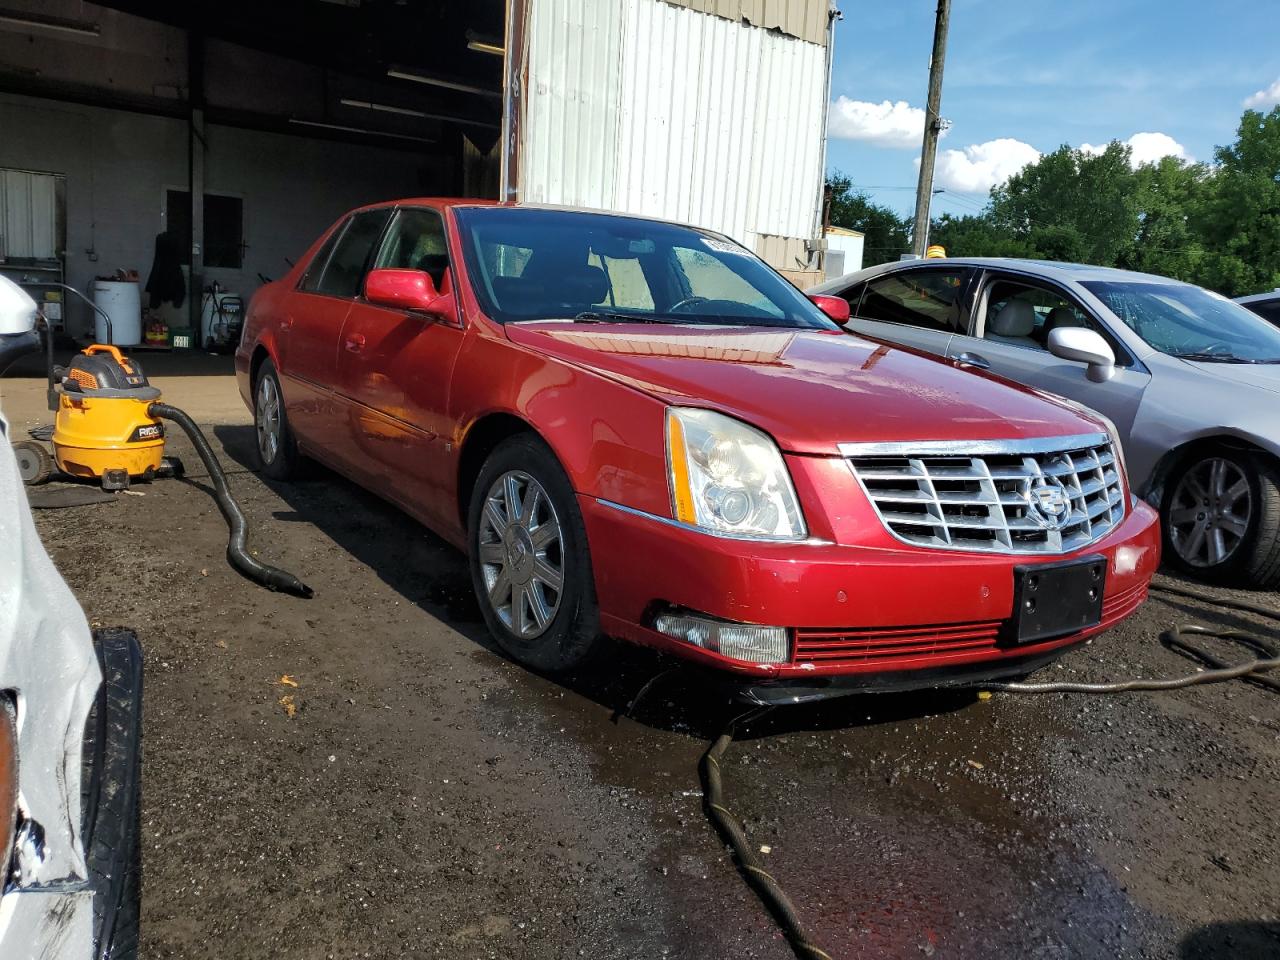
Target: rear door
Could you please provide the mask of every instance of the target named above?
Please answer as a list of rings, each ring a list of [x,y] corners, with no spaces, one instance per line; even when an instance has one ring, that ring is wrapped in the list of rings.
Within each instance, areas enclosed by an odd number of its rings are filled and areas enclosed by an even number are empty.
[[[350,439],[351,468],[372,488],[432,524],[456,520],[456,506],[443,492],[452,485],[454,464],[449,448],[454,426],[447,418],[450,377],[463,337],[463,326],[411,311],[370,304],[362,296],[353,302],[339,337],[337,388],[344,406],[344,435]],[[404,206],[396,211],[370,268],[415,269],[429,273],[437,290],[447,294],[453,290],[445,223],[439,210]]]
[[[970,270],[953,264],[895,270],[874,277],[839,294],[850,302],[851,318],[848,328],[876,339],[908,346],[945,357],[952,337],[966,329],[968,310],[967,290]]]
[[[391,213],[389,208],[360,212],[348,218],[318,252],[288,302],[281,321],[279,358],[289,421],[302,443],[325,459],[338,422],[334,390],[337,374],[338,338],[352,302],[361,285],[366,265]]]
[[[1065,288],[1048,280],[998,272],[986,272],[975,285],[976,302],[970,335],[958,335],[950,342],[949,355],[954,359],[966,358],[969,362],[1004,377],[1066,397],[1101,412],[1117,424],[1123,438],[1128,436],[1150,376],[1146,369],[1107,328],[1100,319]],[[1085,364],[1055,358],[1046,348],[1050,330],[1065,326],[1086,327],[1099,333],[1110,345],[1116,358],[1116,374],[1104,384],[1087,380]]]

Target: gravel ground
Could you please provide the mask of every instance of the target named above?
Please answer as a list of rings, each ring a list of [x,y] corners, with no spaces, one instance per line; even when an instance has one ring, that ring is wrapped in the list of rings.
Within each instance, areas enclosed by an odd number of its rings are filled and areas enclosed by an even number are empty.
[[[247,469],[252,431],[236,414],[212,430],[263,557],[301,574],[317,591],[311,602],[269,593],[238,577],[224,561],[225,530],[184,437],[171,444],[190,466],[189,482],[161,481],[102,505],[39,513],[45,543],[94,623],[135,627],[146,649],[143,960],[217,955],[240,958],[786,958],[792,954],[735,870],[702,814],[696,760],[732,709],[681,672],[664,679],[629,719],[614,715],[662,665],[646,652],[619,648],[596,673],[551,682],[496,654],[482,627],[460,556],[387,505],[321,469],[299,485],[268,484]],[[1280,957],[1278,831],[1280,701],[1268,690],[1237,682],[1168,694],[1107,697],[926,695],[861,697],[772,713],[747,729],[724,763],[728,798],[813,933],[834,957]],[[1188,662],[1160,646],[1158,633],[1173,621],[1258,625],[1212,606],[1152,598],[1135,618],[1040,674],[1092,680],[1188,672]],[[1279,606],[1276,595],[1240,595]]]

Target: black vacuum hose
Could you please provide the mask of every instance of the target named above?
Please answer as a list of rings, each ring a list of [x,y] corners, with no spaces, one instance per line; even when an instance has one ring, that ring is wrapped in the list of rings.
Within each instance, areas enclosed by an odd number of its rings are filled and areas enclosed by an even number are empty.
[[[187,434],[208,471],[213,485],[218,505],[228,524],[230,531],[227,553],[230,563],[247,577],[274,591],[278,591],[309,599],[314,591],[295,576],[281,569],[261,562],[247,552],[247,520],[231,494],[225,475],[215,453],[200,429],[190,416],[180,409],[161,402],[152,402],[148,408],[149,416],[169,420],[179,425]]]
[[[736,816],[724,806],[720,761],[734,738],[737,725],[756,719],[773,708],[766,706],[730,721],[723,731],[711,744],[703,757],[701,767],[706,812],[725,841],[732,849],[739,869],[778,923],[799,960],[833,960],[829,954],[810,940],[802,925],[794,906],[779,883],[765,868]]]

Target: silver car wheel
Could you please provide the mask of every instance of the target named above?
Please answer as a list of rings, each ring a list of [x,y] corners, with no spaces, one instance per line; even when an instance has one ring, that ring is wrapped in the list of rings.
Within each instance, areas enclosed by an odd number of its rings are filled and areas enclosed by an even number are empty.
[[[269,464],[274,462],[279,451],[281,443],[282,423],[281,399],[274,378],[270,376],[263,376],[258,384],[255,408],[255,424],[259,451],[263,462]]]
[[[1252,520],[1253,500],[1248,478],[1239,465],[1222,458],[1211,458],[1196,463],[1183,474],[1174,491],[1169,508],[1170,541],[1181,559],[1192,566],[1203,568],[1218,566],[1230,558],[1244,541]]]
[[[478,547],[480,565],[489,604],[504,625],[521,639],[535,639],[547,630],[554,619],[563,595],[564,569],[560,521],[546,492],[536,479],[521,471],[508,471],[496,479],[487,492],[480,523]]]

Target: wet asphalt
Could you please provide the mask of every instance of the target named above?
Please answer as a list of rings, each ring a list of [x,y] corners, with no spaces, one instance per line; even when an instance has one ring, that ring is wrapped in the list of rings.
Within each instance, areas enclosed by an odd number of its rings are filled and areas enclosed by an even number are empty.
[[[269,593],[238,577],[224,561],[225,530],[185,438],[171,445],[189,464],[189,480],[157,482],[107,504],[39,513],[41,536],[94,623],[135,627],[146,649],[143,959],[220,956],[243,958],[786,958],[794,955],[733,864],[704,815],[696,765],[709,740],[739,708],[683,670],[665,675],[629,716],[619,715],[643,684],[668,666],[648,652],[616,646],[592,673],[551,680],[506,661],[485,634],[460,555],[382,502],[320,468],[300,484],[269,484],[249,470],[252,433],[242,417],[212,429],[262,557],[300,573],[317,591],[311,602]],[[1280,699],[1271,691],[1239,682],[1166,694],[978,698],[964,692],[863,696],[774,712],[745,728],[724,761],[727,798],[812,934],[833,957],[1244,958],[1280,956]],[[1158,641],[1172,621],[1277,629],[1208,604],[1152,598],[1133,619],[1036,676],[1096,680],[1186,673],[1193,667]],[[1220,593],[1280,607],[1276,595]]]

